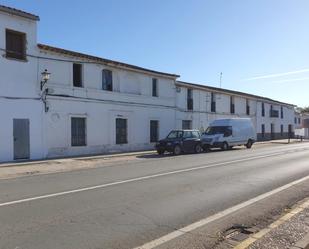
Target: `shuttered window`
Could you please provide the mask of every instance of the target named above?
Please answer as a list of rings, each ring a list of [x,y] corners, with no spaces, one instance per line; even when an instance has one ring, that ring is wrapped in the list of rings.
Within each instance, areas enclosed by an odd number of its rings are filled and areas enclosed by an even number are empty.
[[[192,121],[190,120],[183,120],[182,123],[182,129],[186,130],[187,129],[192,129]]]
[[[150,123],[150,141],[151,143],[156,142],[158,141],[159,137],[159,121],[157,120],[151,120]]]
[[[74,117],[72,117],[71,120],[71,145],[74,146],[86,146],[86,118]]]
[[[216,112],[216,97],[215,93],[212,92],[211,95],[211,112]]]
[[[127,119],[119,118],[117,118],[116,121],[116,144],[126,144],[128,143],[127,136]]]
[[[73,63],[73,86],[76,87],[83,87],[82,76],[82,64]]]
[[[154,97],[158,97],[158,80],[155,78],[153,78],[152,81],[152,96]]]
[[[105,70],[102,70],[102,89],[108,91],[113,91],[113,82],[112,71],[107,69],[103,69]]]
[[[233,114],[235,113],[235,104],[234,101],[235,103],[234,97],[235,96],[230,96],[230,113]]]
[[[6,30],[6,57],[11,58],[25,60],[26,58],[26,34],[24,33],[19,32],[10,30]]]

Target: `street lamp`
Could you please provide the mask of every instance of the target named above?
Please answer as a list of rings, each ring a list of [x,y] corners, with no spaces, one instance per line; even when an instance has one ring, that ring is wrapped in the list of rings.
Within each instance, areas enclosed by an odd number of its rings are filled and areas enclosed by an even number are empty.
[[[42,90],[44,85],[45,85],[50,78],[50,74],[47,70],[46,68],[41,74],[42,75],[42,79],[40,83],[40,89]]]

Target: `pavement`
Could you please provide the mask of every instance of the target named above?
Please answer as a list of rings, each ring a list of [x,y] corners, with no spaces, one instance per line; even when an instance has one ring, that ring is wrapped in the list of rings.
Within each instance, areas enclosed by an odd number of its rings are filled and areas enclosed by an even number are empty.
[[[245,225],[258,232],[271,224],[295,204],[309,196],[309,142],[285,144],[281,143],[257,145],[250,150],[242,148],[236,148],[230,151],[174,156],[160,156],[149,153],[138,155],[128,155],[106,159],[100,158],[86,159],[63,159],[70,161],[54,163],[60,168],[67,163],[73,170],[62,169],[54,171],[50,170],[26,174],[19,172],[2,174],[2,170],[12,170],[17,167],[27,168],[29,172],[41,164],[6,167],[0,167],[0,196],[0,248],[26,249],[47,248],[71,249],[86,248],[155,248],[148,244],[156,240],[156,248],[227,248],[232,245],[229,240],[230,233],[238,224]],[[46,164],[42,168],[54,167],[52,162]],[[92,164],[84,167],[78,164]]]

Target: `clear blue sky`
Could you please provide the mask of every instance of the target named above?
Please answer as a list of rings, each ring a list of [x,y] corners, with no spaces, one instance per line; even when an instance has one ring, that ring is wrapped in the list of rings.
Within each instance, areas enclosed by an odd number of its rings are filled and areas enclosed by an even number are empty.
[[[180,74],[181,80],[214,86],[219,86],[219,73],[223,71],[223,80],[222,87],[265,96],[302,106],[309,106],[309,0],[303,0],[143,0],[93,0],[89,1],[81,0],[23,0],[0,0],[1,4],[22,9],[31,12],[40,16],[38,35],[39,42],[74,50],[162,71]]]

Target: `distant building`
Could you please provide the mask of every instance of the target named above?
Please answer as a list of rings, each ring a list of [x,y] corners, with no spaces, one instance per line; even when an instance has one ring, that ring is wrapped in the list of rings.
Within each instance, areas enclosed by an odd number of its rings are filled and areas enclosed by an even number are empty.
[[[230,117],[250,117],[255,125],[259,140],[285,138],[294,133],[295,121],[294,105],[250,94],[178,81],[179,75],[156,71],[136,66],[37,43],[37,23],[39,17],[22,11],[3,6],[0,6],[0,66],[1,73],[0,82],[0,113],[2,122],[0,129],[0,161],[7,161],[23,159],[34,159],[138,150],[151,149],[157,140],[166,136],[171,129],[182,128],[206,129],[210,122],[215,119]],[[46,84],[42,83],[42,73],[46,69],[51,75]]]

